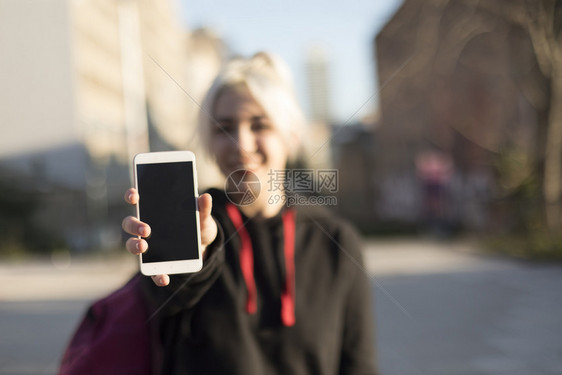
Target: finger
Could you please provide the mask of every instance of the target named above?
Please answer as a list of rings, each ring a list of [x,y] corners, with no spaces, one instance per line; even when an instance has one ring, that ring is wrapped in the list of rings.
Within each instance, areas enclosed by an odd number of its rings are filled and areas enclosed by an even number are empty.
[[[151,276],[154,283],[158,286],[162,286],[161,287],[169,285],[170,281],[170,279],[168,275],[164,274],[160,275]]]
[[[134,237],[130,237],[126,242],[126,249],[131,253],[135,255],[137,255],[145,252],[148,248],[148,244],[145,240]]]
[[[146,237],[150,236],[151,230],[149,225],[140,221],[140,220],[133,216],[128,216],[123,220],[122,225],[123,230],[127,233],[136,236]]]
[[[124,198],[126,202],[133,205],[138,203],[139,199],[139,195],[136,189],[134,188],[129,188],[125,193],[125,194]]]

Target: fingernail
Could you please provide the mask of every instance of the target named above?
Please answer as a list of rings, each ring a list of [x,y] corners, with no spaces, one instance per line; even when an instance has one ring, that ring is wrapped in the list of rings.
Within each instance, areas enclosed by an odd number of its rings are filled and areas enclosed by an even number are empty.
[[[141,237],[144,237],[146,233],[146,228],[143,226],[139,226],[138,232]]]
[[[129,201],[132,201],[134,194],[131,193],[128,197]]]

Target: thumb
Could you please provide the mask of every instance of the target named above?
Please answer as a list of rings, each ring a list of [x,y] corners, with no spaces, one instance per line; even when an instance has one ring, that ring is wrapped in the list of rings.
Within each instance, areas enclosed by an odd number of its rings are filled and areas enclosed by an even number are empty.
[[[212,205],[212,198],[210,194],[206,193],[198,198],[199,213],[200,217],[201,237],[201,243],[203,247],[205,247],[214,241],[217,235],[218,230],[217,225],[211,215]]]
[[[203,222],[207,217],[211,215],[212,205],[212,198],[210,194],[206,193],[198,197],[198,206],[199,210],[200,218]]]

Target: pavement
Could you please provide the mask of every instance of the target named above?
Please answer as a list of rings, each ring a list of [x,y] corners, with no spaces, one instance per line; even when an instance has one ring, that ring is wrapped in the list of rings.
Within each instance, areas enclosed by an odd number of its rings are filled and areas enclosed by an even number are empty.
[[[520,262],[484,253],[477,241],[469,239],[459,240],[439,240],[431,238],[424,238],[408,239],[399,238],[384,240],[366,240],[364,248],[364,259],[365,267],[371,276],[382,276],[424,274],[449,272],[461,272],[465,271],[502,269],[519,266]]]
[[[122,255],[110,254],[104,256],[99,254],[94,257],[71,257],[67,254],[61,254],[48,258],[0,263],[0,302],[17,301],[80,300],[97,298],[120,286],[138,270],[137,258],[124,253]],[[380,276],[465,271],[484,268],[493,269],[515,266],[515,262],[483,255],[478,249],[478,245],[470,241],[438,241],[431,239],[398,239],[394,240],[365,240],[364,263],[365,271],[371,276]]]
[[[137,257],[126,255],[119,255],[111,254],[107,256],[99,255],[92,257],[71,257],[67,254],[59,255],[53,257],[21,261],[13,261],[5,263],[0,263],[0,302],[66,300],[81,300],[98,298],[121,285],[133,274],[138,270]]]
[[[562,375],[562,297],[562,265],[528,263],[487,255],[481,252],[477,243],[469,241],[442,241],[427,238],[423,239],[366,240],[363,269],[371,278],[375,295],[374,316],[377,327],[377,349],[381,374],[386,375],[551,375]],[[49,258],[30,261],[0,263],[0,375],[43,375],[56,374],[63,350],[91,301],[103,296],[123,284],[138,269],[137,258],[124,252],[120,255],[103,254],[94,258],[72,257],[62,254]]]

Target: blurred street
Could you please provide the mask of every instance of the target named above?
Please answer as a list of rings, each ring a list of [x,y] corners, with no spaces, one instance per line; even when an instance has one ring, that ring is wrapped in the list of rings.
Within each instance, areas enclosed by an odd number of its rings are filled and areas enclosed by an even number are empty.
[[[470,244],[401,243],[403,242],[370,244],[367,256],[369,269],[375,273],[376,313],[378,333],[378,351],[381,375],[505,375],[521,375],[525,374],[544,375],[562,374],[562,299],[559,294],[562,287],[562,265],[532,264],[475,255]]]
[[[562,314],[562,265],[528,264],[476,254],[471,243],[457,242],[451,243],[428,240],[367,241],[365,260],[366,269],[371,274],[376,301],[378,352],[381,375],[451,374],[481,375],[526,374],[545,375],[562,374],[562,326],[559,321]],[[0,265],[0,374],[56,374],[62,351],[89,303],[120,285],[137,269],[134,257],[73,261],[65,258],[39,262]]]

